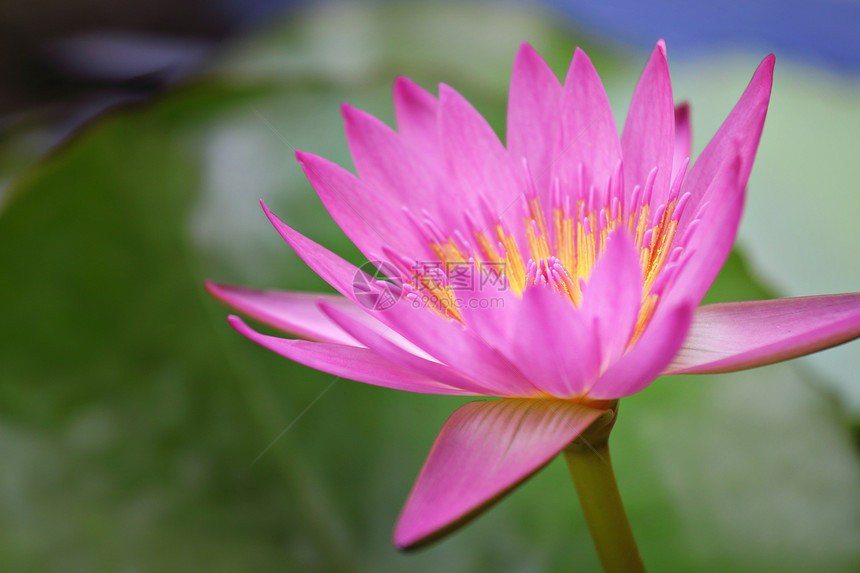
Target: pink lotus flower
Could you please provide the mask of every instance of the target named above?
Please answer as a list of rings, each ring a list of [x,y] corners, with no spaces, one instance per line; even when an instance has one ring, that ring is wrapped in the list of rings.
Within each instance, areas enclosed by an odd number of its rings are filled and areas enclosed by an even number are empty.
[[[768,364],[817,351],[860,336],[860,294],[715,304],[697,308],[732,248],[770,96],[774,56],[763,60],[741,98],[696,162],[689,168],[691,141],[687,106],[674,106],[664,44],[659,42],[635,90],[621,139],[600,80],[587,54],[577,49],[563,85],[531,46],[523,45],[515,60],[509,98],[506,147],[462,95],[442,84],[437,98],[403,77],[394,86],[397,133],[370,115],[345,105],[346,132],[358,176],[320,157],[299,151],[296,156],[329,213],[368,259],[379,262],[387,280],[377,280],[285,225],[263,205],[266,215],[284,239],[339,295],[261,291],[209,283],[210,292],[228,305],[261,322],[309,341],[262,335],[233,315],[229,322],[244,336],[290,359],[331,374],[371,384],[415,392],[498,397],[465,404],[448,419],[433,446],[396,526],[393,542],[402,549],[430,540],[471,518],[549,462],[621,398],[637,392],[663,374],[727,372]]]

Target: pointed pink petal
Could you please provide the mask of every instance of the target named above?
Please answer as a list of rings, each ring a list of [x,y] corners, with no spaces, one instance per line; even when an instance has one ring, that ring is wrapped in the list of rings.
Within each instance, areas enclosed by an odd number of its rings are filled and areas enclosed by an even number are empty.
[[[639,260],[639,253],[630,237],[624,231],[612,233],[608,240],[605,251],[599,260],[588,282],[584,295],[582,310],[585,319],[595,334],[599,343],[601,371],[618,360],[626,350],[633,334],[641,304],[643,285],[642,271]]]
[[[261,205],[269,220],[281,236],[304,262],[318,275],[341,294],[354,303],[358,304],[354,290],[354,282],[359,269],[322,246],[304,236],[284,223],[267,208],[261,200]]]
[[[322,301],[320,308],[331,320],[357,340],[383,358],[408,370],[451,387],[462,389],[466,393],[470,393],[474,395],[497,395],[492,389],[484,387],[464,377],[448,366],[408,351],[392,342],[349,314],[343,312],[340,308]]]
[[[409,190],[397,184],[408,178],[408,173],[415,168],[412,154],[407,151],[399,135],[383,122],[370,114],[343,103],[341,109],[349,148],[359,176],[364,182],[372,185],[377,193],[376,201],[386,207],[392,203],[402,204]]]
[[[450,185],[447,169],[442,162],[439,134],[434,134],[432,140],[408,142],[375,117],[344,104],[342,108],[350,149],[359,174],[366,187],[365,196],[361,198],[349,198],[351,205],[396,245],[398,251],[418,259],[434,256],[428,247],[426,237],[418,232],[402,210],[405,206],[417,219],[423,219],[422,213],[427,212],[443,232],[449,235],[462,226],[464,211],[473,209],[475,204],[471,196],[460,193],[456,185]],[[372,214],[364,215],[364,207],[358,207],[366,203],[373,210]]]
[[[518,165],[522,158],[526,158],[544,207],[551,207],[549,192],[551,185],[550,169],[559,133],[559,107],[562,91],[562,87],[554,73],[536,51],[525,42],[521,47],[514,62],[507,111],[507,147],[513,164]]]
[[[635,185],[643,186],[652,168],[657,167],[656,177],[653,189],[652,204],[656,206],[664,203],[669,192],[672,172],[672,165],[675,142],[674,110],[672,90],[667,61],[665,43],[660,39],[647,63],[633,96],[621,140],[625,189],[625,195],[629,202]]]
[[[683,345],[665,374],[730,372],[770,364],[822,350],[860,337],[860,293],[714,304],[699,308]]]
[[[229,306],[261,322],[285,332],[318,341],[355,346],[365,345],[349,334],[320,309],[320,304],[324,304],[359,325],[363,331],[384,339],[386,343],[394,346],[404,352],[419,356],[428,356],[424,352],[351,301],[341,296],[316,293],[301,293],[278,291],[263,291],[206,282],[206,287],[211,294]]]
[[[685,160],[691,157],[692,151],[692,138],[690,118],[689,114],[690,110],[688,103],[682,103],[675,107],[675,138],[673,159],[672,166],[672,179],[673,182]]]
[[[560,108],[561,116],[561,136],[553,158],[554,177],[558,178],[565,189],[575,189],[580,163],[585,168],[587,186],[591,181],[601,190],[620,161],[622,154],[614,117],[601,81],[592,63],[586,54],[577,47],[565,80]],[[576,191],[587,193],[588,189]]]
[[[514,172],[508,154],[491,127],[463,96],[443,83],[440,87],[440,124],[444,157],[453,174],[457,185],[451,192],[463,196],[473,213],[479,213],[478,195],[483,194],[489,201],[496,213],[503,213],[518,200],[525,188],[519,183],[523,178]],[[451,214],[461,218],[463,213]]]
[[[464,208],[468,204],[447,183],[441,161],[439,137],[437,133],[432,133],[432,139],[409,142],[373,116],[344,104],[342,108],[347,136],[353,158],[360,176],[370,189],[369,201],[383,210],[390,220],[399,224],[401,229],[396,236],[400,239],[404,224],[409,235],[415,233],[399,210],[404,206],[408,208],[416,215],[427,209],[436,218],[444,222],[447,213]],[[416,256],[427,251],[422,239],[420,250],[416,251],[411,245],[398,245],[405,252]]]
[[[437,119],[438,107],[438,102],[435,97],[409,79],[401,76],[396,79],[394,86],[394,104],[397,127],[404,141],[411,145],[421,149],[428,149],[437,153],[439,149],[439,135]]]
[[[345,332],[319,309],[318,301],[322,300],[350,315],[369,317],[353,303],[341,296],[316,293],[303,293],[276,291],[264,291],[206,282],[205,286],[213,296],[234,309],[274,328],[302,337],[318,341],[357,346],[356,340]]]
[[[675,278],[668,286],[662,298],[664,302],[668,301],[668,307],[674,307],[680,299],[692,301],[698,304],[702,299],[718,274],[730,252],[736,236],[743,208],[744,194],[741,181],[742,159],[736,156],[733,160],[729,161],[717,172],[707,192],[712,199],[707,206],[697,227],[684,247],[680,268]]]
[[[331,216],[352,241],[369,258],[379,257],[383,246],[396,239],[398,245],[415,256],[429,253],[427,246],[399,212],[402,202],[389,190],[395,188],[380,185],[372,187],[341,167],[319,156],[299,151],[296,156],[307,177]],[[393,210],[398,215],[392,216]],[[398,158],[394,155],[392,161]]]
[[[508,351],[514,364],[536,387],[553,396],[561,398],[570,398],[580,395],[596,377],[599,371],[599,352],[592,328],[586,321],[586,317],[576,309],[567,296],[554,292],[551,288],[537,286],[524,290],[523,301],[517,317],[516,327],[509,345]]]
[[[641,337],[628,353],[606,371],[588,392],[588,397],[596,399],[616,399],[636,393],[648,386],[662,371],[675,355],[683,342],[693,316],[694,304],[688,303],[679,305],[666,312],[656,315]]]
[[[239,333],[266,348],[289,359],[315,369],[340,377],[378,386],[420,393],[467,395],[471,393],[444,385],[391,363],[367,348],[301,340],[279,338],[262,334],[252,329],[239,318],[231,315],[228,319],[230,323]]]
[[[433,446],[402,512],[394,532],[393,542],[399,549],[410,549],[433,540],[469,521],[546,464],[604,412],[571,402],[516,399],[494,401],[475,401],[462,406],[447,420]]]
[[[711,193],[708,189],[711,182],[725,163],[737,154],[741,160],[738,179],[738,193],[744,189],[748,180],[758,145],[768,107],[771,91],[775,58],[771,54],[760,64],[751,81],[738,102],[687,174],[681,192],[690,192],[691,196],[687,209],[681,220],[681,228],[685,225],[702,201],[710,200]]]

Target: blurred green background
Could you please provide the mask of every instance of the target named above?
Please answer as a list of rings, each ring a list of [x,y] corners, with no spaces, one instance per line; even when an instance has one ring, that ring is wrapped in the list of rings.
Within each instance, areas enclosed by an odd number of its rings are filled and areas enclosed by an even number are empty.
[[[462,399],[408,394],[341,380],[293,364],[241,338],[226,324],[227,311],[203,292],[204,279],[265,288],[328,290],[278,237],[258,208],[260,197],[289,224],[357,263],[361,257],[326,214],[291,154],[297,147],[351,167],[338,107],[345,100],[392,123],[391,83],[399,73],[431,89],[439,81],[455,86],[503,133],[507,80],[519,43],[530,41],[561,76],[576,44],[587,50],[604,80],[620,125],[645,56],[587,31],[563,26],[549,12],[512,6],[326,4],[304,8],[229,47],[201,72],[153,98],[104,113],[42,156],[32,144],[32,125],[17,123],[0,138],[0,325],[0,571],[257,571],[346,572],[597,571],[599,566],[564,465],[556,461],[500,504],[456,535],[416,554],[400,555],[389,544],[392,526],[438,429]],[[730,375],[664,378],[623,403],[612,442],[618,480],[645,562],[652,571],[857,571],[860,566],[860,502],[858,345],[854,344],[808,359]],[[860,181],[854,136],[860,129],[859,81],[779,59],[773,101],[753,176],[739,245],[708,297],[712,301],[859,290]],[[737,99],[764,53],[715,53],[685,59],[668,45],[676,97],[693,103],[694,152],[698,153]]]

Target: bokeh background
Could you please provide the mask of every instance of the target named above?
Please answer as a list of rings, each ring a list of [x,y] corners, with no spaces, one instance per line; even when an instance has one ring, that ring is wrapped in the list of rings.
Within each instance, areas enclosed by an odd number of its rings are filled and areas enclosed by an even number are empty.
[[[576,44],[587,50],[604,79],[619,125],[649,51],[659,37],[666,37],[677,100],[691,100],[695,154],[704,147],[767,52],[778,54],[774,96],[753,175],[739,244],[709,295],[709,301],[860,291],[860,166],[856,136],[860,131],[860,12],[856,1],[677,3],[515,2],[203,2],[38,0],[0,5],[0,548],[0,571],[232,572],[237,571],[351,572],[597,571],[597,560],[563,463],[554,462],[507,499],[456,535],[416,554],[400,555],[389,544],[392,525],[438,429],[462,399],[407,394],[340,380],[290,363],[241,338],[226,325],[227,310],[204,294],[205,278],[264,288],[327,290],[271,229],[257,206],[262,197],[285,221],[356,263],[361,257],[327,216],[292,156],[297,147],[351,166],[338,107],[343,100],[392,122],[391,83],[401,73],[432,89],[440,81],[456,86],[502,133],[510,64],[520,42],[530,41],[562,76]],[[618,480],[645,561],[653,571],[857,571],[860,566],[860,346],[855,343],[806,359],[737,374],[664,378],[624,402],[612,442]]]

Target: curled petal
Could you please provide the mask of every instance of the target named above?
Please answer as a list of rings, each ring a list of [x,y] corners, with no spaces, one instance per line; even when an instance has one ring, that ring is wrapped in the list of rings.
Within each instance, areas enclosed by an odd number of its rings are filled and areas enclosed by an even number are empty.
[[[602,414],[602,410],[570,402],[533,399],[504,399],[493,401],[475,401],[460,407],[447,421],[438,435],[397,523],[392,539],[399,549],[411,549],[438,538],[471,520],[546,464]]]
[[[687,337],[665,374],[730,372],[769,364],[816,352],[860,337],[860,293],[769,300],[723,303],[703,306],[697,310]]]

